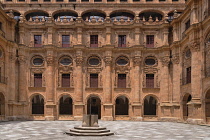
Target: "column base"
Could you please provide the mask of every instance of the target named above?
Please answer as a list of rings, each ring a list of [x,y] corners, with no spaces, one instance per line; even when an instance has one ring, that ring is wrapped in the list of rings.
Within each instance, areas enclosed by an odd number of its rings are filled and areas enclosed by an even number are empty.
[[[113,121],[114,120],[112,116],[104,116],[100,119],[102,120],[107,121]]]
[[[141,117],[131,117],[130,120],[133,121],[143,121],[143,118]]]
[[[55,121],[55,116],[45,116],[45,120],[48,121]]]
[[[74,116],[74,120],[77,121],[82,121],[83,120],[83,116]]]
[[[192,124],[205,124],[205,121],[202,119],[196,119],[188,118],[186,121],[187,123]]]
[[[183,122],[180,118],[174,117],[161,117],[160,116],[159,121],[170,122]]]

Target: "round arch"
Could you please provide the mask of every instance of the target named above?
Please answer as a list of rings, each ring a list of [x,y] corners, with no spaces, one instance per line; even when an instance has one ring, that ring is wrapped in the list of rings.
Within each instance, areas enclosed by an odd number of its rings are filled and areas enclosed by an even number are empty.
[[[96,12],[104,14],[106,18],[107,15],[105,11],[97,9],[88,9],[90,10],[86,10],[81,13],[81,17],[85,14],[91,12]]]
[[[183,119],[186,120],[187,120],[187,119],[189,115],[189,108],[188,104],[192,99],[192,95],[188,93],[185,93],[182,98],[182,106],[183,112],[182,110],[183,114]]]
[[[135,17],[135,12],[125,9],[118,9],[120,10],[115,10],[110,13],[109,12],[109,16],[110,16],[115,13],[119,13],[123,12],[128,13],[134,16],[132,17]]]
[[[42,19],[44,17],[45,18],[49,17],[49,13],[47,11],[41,10],[32,10],[28,11],[24,13],[24,18],[25,16],[26,20],[29,20],[31,17],[32,19],[37,17],[38,15],[38,19]]]
[[[150,95],[152,94],[145,96],[143,100],[144,102],[144,115],[148,115],[157,116],[157,111],[158,107],[157,106],[158,102],[158,98],[154,95]]]
[[[59,114],[62,115],[73,115],[73,101],[72,97],[68,94],[64,94],[60,96],[59,101]]]
[[[32,115],[35,114],[44,115],[44,110],[45,100],[43,95],[36,93],[37,94],[33,94],[30,98],[31,108]]]
[[[91,20],[93,18],[95,18],[97,20],[102,19],[100,20],[105,20],[106,16],[106,13],[104,11],[100,10],[92,9],[93,10],[88,10],[83,12],[81,15],[81,16],[84,21]]]
[[[54,17],[56,14],[64,12],[67,12],[75,14],[78,16],[78,13],[76,11],[68,9],[63,9],[61,10],[57,10],[52,13],[52,17]]]
[[[92,94],[88,96],[86,101],[87,105],[87,114],[91,114],[98,115],[98,119],[101,119],[101,104],[102,104],[100,96],[99,96],[95,94]]]
[[[151,16],[153,21],[155,21],[158,17],[158,20],[162,20],[164,17],[164,13],[160,11],[156,10],[146,10],[139,13],[139,15],[140,19],[143,20],[143,17],[147,22]]]
[[[122,96],[118,96],[115,100],[115,115],[129,115],[129,100],[126,96],[120,95]]]

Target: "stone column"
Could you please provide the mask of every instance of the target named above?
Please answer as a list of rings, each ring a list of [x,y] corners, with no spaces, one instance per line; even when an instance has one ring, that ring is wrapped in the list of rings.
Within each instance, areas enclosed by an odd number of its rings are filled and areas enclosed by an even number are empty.
[[[169,31],[168,33],[168,28],[165,28],[163,31],[164,38],[163,41],[164,39],[163,45],[168,45],[168,37]]]
[[[141,111],[141,105],[140,90],[142,87],[140,83],[141,83],[140,77],[141,73],[140,69],[141,59],[142,59],[141,57],[141,53],[140,51],[136,51],[134,55],[133,62],[134,69],[133,70],[133,95],[134,93],[133,99],[132,110],[131,108],[132,112],[132,120],[136,120],[141,121],[142,119],[141,114],[142,116]]]
[[[46,85],[47,101],[50,102],[54,102],[54,83],[55,77],[53,67],[54,60],[53,56],[53,52],[47,52],[47,56],[46,58],[47,62],[46,77],[45,75],[46,79]]]
[[[197,15],[198,11],[197,12],[198,8],[198,5],[195,3],[194,3],[191,8],[191,20],[190,18],[191,24],[195,24],[198,23],[198,13]],[[196,2],[195,0],[194,2]]]
[[[161,97],[161,102],[169,102],[169,69],[168,67],[170,60],[169,56],[164,56],[166,57],[162,57],[161,62],[162,62],[161,75],[160,91]]]
[[[179,58],[180,60],[179,54],[174,54],[172,57],[173,68],[173,72],[172,87],[173,87],[172,92],[173,93],[172,96],[172,102],[174,103],[178,103],[180,99],[180,82],[181,76],[180,78],[180,73],[182,73],[180,68],[180,64],[179,66],[180,61]]]
[[[75,117],[74,115],[75,120],[82,120],[82,118],[84,111],[83,94],[83,69],[82,71],[83,67],[82,68],[83,64],[83,54],[82,50],[77,50],[76,53],[76,67],[74,72],[75,86],[74,90],[76,95],[75,108]]]
[[[18,59],[19,61],[20,66],[19,77],[19,97],[18,95],[19,102],[25,102],[26,100],[27,92],[26,94],[27,90],[27,88],[26,90],[28,83],[27,85],[26,68],[27,68],[26,65],[26,57],[22,55],[20,55]]]
[[[15,53],[16,55],[15,48],[14,51],[10,52],[10,57],[9,55],[10,59],[9,57],[9,63],[7,64],[11,64],[8,66],[10,67],[9,69],[9,73],[8,77],[9,75],[8,83],[14,83],[12,82],[16,81],[16,69],[15,71],[16,65],[15,66],[16,61],[16,57]],[[9,93],[10,93],[9,97],[9,101],[14,102],[16,98],[16,89],[15,84],[9,84]]]
[[[107,51],[106,50],[104,59],[105,65],[105,71],[103,79],[104,79],[104,95],[105,99],[104,108],[104,113],[102,117],[103,120],[113,120],[113,112],[112,114],[113,110],[112,97],[112,78],[111,73],[112,57],[112,51]]]
[[[56,111],[55,96],[55,83],[54,85],[55,80],[54,63],[53,51],[49,51],[48,49],[47,54],[46,60],[47,62],[47,66],[46,70],[45,75],[42,75],[47,78],[45,78],[46,84],[46,94],[47,98],[45,112],[45,120],[51,121],[55,120],[56,115]]]

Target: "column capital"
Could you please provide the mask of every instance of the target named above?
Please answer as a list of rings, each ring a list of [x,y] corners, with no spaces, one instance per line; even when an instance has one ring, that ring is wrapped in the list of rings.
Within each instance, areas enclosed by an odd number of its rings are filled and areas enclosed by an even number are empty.
[[[48,66],[52,66],[54,61],[54,60],[53,56],[50,55],[46,57],[47,64]]]
[[[191,51],[192,51],[196,52],[200,50],[200,44],[197,42],[191,42],[189,46],[190,46]]]
[[[80,50],[76,51],[76,58],[75,62],[76,60],[76,65],[78,66],[82,66],[83,62],[83,59],[82,52],[83,51]]]
[[[172,63],[177,64],[179,64],[180,61],[179,54],[176,54],[172,55],[172,60],[171,58],[172,62]]]
[[[26,62],[26,57],[22,55],[18,57],[18,58],[20,64],[25,64]]]
[[[141,60],[142,62],[142,57],[140,56],[134,56],[133,59],[133,65],[136,66],[140,66]]]
[[[170,57],[169,56],[165,56],[161,58],[162,66],[168,66],[168,65],[170,61]]]

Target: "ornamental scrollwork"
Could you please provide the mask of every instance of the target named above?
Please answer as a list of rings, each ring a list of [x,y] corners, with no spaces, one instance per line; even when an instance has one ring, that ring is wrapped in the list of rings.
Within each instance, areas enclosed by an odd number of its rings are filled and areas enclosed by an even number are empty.
[[[53,57],[52,56],[48,56],[46,59],[47,63],[48,66],[52,66],[54,61]]]
[[[79,66],[81,66],[83,63],[82,51],[77,51],[76,54],[76,58],[75,62],[76,60],[76,65]]]
[[[106,56],[105,55],[104,60],[106,66],[110,66],[112,63],[112,57],[110,56]]]
[[[138,56],[134,56],[133,61],[134,66],[140,66],[141,60],[142,62],[142,57]]]
[[[24,56],[19,56],[18,60],[20,64],[22,64],[26,63],[26,57]]]

